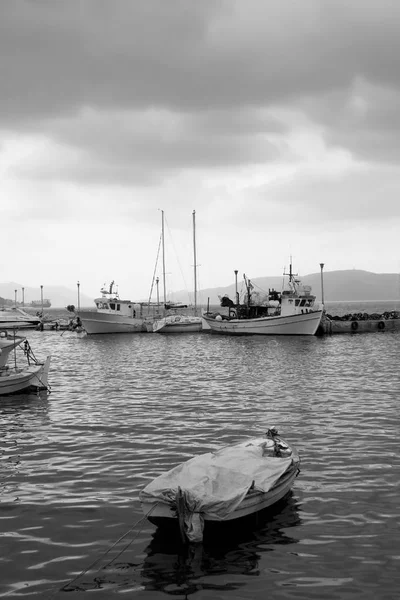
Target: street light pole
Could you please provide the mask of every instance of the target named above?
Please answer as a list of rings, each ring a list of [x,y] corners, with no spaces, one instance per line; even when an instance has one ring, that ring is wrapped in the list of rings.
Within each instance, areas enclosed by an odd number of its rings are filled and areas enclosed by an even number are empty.
[[[323,277],[323,273],[324,263],[320,263],[321,273],[321,289],[322,303],[324,306],[324,294]]]
[[[239,304],[238,289],[237,284],[237,280],[238,270],[236,270],[234,271],[235,275],[235,301],[238,306]]]
[[[80,311],[80,283],[78,280],[77,285],[77,290],[78,306],[78,311]]]

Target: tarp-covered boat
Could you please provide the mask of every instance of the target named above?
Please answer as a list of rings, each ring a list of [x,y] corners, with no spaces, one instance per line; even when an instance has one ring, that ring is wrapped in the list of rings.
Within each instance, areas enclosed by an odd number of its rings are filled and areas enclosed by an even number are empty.
[[[143,511],[151,522],[160,525],[177,521],[180,527],[182,536],[190,541],[201,541],[203,536],[204,522],[211,521],[226,521],[239,519],[260,511],[274,504],[287,494],[299,472],[300,461],[297,451],[289,446],[278,434],[275,428],[270,428],[267,433],[266,437],[250,439],[218,450],[197,456],[160,475],[145,487],[139,495]]]

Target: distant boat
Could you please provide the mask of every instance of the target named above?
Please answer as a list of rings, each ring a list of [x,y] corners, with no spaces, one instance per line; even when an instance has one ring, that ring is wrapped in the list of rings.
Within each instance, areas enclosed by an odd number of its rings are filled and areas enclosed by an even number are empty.
[[[31,315],[19,307],[7,307],[0,307],[0,330],[9,329],[18,329],[37,328],[41,322],[41,317]]]
[[[160,305],[149,302],[133,302],[130,300],[121,300],[119,296],[118,291],[114,291],[114,282],[113,280],[108,288],[104,286],[100,291],[102,295],[94,300],[96,306],[96,310],[79,310],[77,313],[81,321],[82,326],[88,335],[99,334],[126,333],[136,333],[152,331],[153,321],[160,316]]]
[[[221,307],[228,307],[228,315],[208,312],[203,314],[203,327],[209,329],[214,333],[233,335],[315,335],[320,324],[324,307],[316,305],[316,297],[311,294],[311,287],[303,285],[299,279],[292,272],[292,265],[290,265],[288,288],[280,293],[272,289],[264,298],[256,297],[253,293],[254,287],[249,279],[244,276],[247,292],[243,303],[238,303],[238,294],[236,303],[226,296],[221,299]]]
[[[18,336],[2,331],[0,334],[0,396],[4,396],[22,392],[48,390],[48,376],[50,364],[50,356],[47,356],[45,360],[41,361],[37,360],[28,342],[25,337]],[[17,359],[17,348],[21,352]],[[14,352],[14,361],[10,356]],[[23,356],[23,362],[21,365],[21,356]]]
[[[194,262],[194,315],[182,312],[176,312],[171,315],[165,316],[155,321],[153,325],[153,331],[156,333],[166,334],[173,333],[190,333],[202,331],[202,321],[201,317],[197,316],[197,269],[196,246],[195,223],[195,211],[193,211],[193,240]],[[179,303],[165,302],[165,308],[171,310],[188,309],[187,305]],[[163,244],[163,257],[164,255],[164,242]],[[165,270],[165,262],[164,264],[164,272]],[[164,231],[164,226],[161,230]],[[164,284],[165,286],[165,277]],[[164,295],[165,297],[165,288]]]
[[[33,300],[28,306],[35,308],[42,308],[47,308],[51,307],[51,301],[48,299],[43,299],[43,301],[41,300]]]
[[[297,451],[281,438],[275,428],[270,428],[265,437],[250,439],[215,450],[195,457],[162,474],[148,484],[139,494],[142,509],[148,520],[159,526],[175,524],[180,529],[183,541],[200,542],[203,538],[203,530],[212,523],[230,522],[234,528],[236,521],[259,512],[273,505],[284,497],[290,490],[300,470],[300,459]]]

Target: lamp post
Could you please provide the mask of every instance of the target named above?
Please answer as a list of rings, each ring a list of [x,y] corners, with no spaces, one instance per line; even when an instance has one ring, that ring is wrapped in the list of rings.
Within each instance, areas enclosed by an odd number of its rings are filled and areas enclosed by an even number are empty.
[[[324,294],[323,277],[323,273],[324,263],[320,263],[321,273],[321,291],[322,303],[324,306]]]
[[[78,311],[80,311],[80,283],[78,280],[77,285],[77,293],[78,307]]]
[[[239,305],[239,299],[238,295],[237,280],[238,270],[236,270],[234,271],[235,275],[235,300],[237,305]]]
[[[17,307],[17,290],[15,290],[15,307]]]
[[[43,315],[43,285],[40,286],[41,292],[41,307],[42,317]]]
[[[24,308],[24,287],[22,287],[22,305]]]

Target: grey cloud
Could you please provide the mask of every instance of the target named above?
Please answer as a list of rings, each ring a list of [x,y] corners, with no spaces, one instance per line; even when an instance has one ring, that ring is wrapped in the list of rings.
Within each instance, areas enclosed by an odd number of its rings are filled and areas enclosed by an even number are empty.
[[[398,31],[400,7],[387,0],[379,3],[363,0],[318,2],[314,0],[277,5],[273,2],[249,0],[245,4],[238,2],[194,2],[154,0],[110,3],[99,1],[73,2],[26,2],[17,1],[1,4],[0,61],[4,91],[0,105],[2,118],[19,120],[32,116],[73,112],[85,104],[100,107],[140,107],[152,105],[174,110],[260,106],[349,85],[356,75],[363,75],[368,79],[389,82],[398,80],[397,60],[399,45]]]
[[[2,84],[0,99],[0,124],[14,131],[39,131],[60,143],[78,148],[87,155],[87,165],[71,164],[60,169],[35,170],[35,177],[73,178],[79,181],[141,181],[145,186],[164,179],[176,168],[214,167],[267,162],[275,159],[277,149],[260,134],[284,133],[286,127],[277,121],[261,119],[260,115],[271,107],[302,108],[313,122],[323,123],[328,143],[343,145],[359,156],[386,161],[399,154],[396,139],[389,130],[398,120],[395,105],[399,92],[398,72],[400,4],[387,0],[378,3],[373,0],[305,0],[298,2],[279,3],[262,0],[203,0],[199,3],[180,0],[120,0],[116,3],[100,0],[73,1],[53,0],[16,1],[0,3],[0,73]],[[149,108],[187,115],[179,136],[174,140],[161,139],[152,132],[135,139],[126,132],[97,124],[98,132],[81,120],[82,132],[75,131],[80,116],[87,107],[105,115],[110,111],[142,111]],[[355,83],[360,79],[375,87],[392,90],[392,102],[380,96],[375,99],[376,106],[360,122],[349,110],[348,102]],[[28,169],[20,167],[18,175],[28,175]]]

